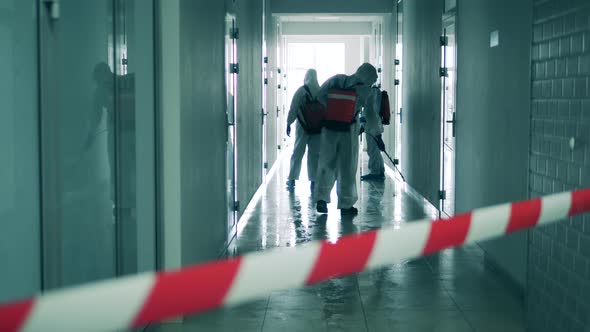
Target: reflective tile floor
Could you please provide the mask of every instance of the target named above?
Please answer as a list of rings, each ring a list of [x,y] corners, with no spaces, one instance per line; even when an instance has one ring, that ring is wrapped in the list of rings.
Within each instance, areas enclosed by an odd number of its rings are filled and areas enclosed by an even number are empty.
[[[300,289],[276,292],[258,301],[193,317],[187,317],[181,322],[171,322],[147,329],[156,332],[204,331],[429,331],[524,331],[524,315],[520,298],[506,288],[497,277],[484,268],[482,250],[475,245],[443,252],[417,260],[404,262],[384,269],[370,271]],[[288,156],[282,162],[256,204],[251,204],[241,219],[241,228],[231,248],[231,253],[240,254],[276,247],[294,246],[317,239],[335,241],[342,235],[388,226],[403,227],[404,223],[423,218],[431,218],[436,216],[432,210],[390,177],[384,182],[359,182],[359,216],[341,218],[334,202],[329,207],[329,215],[317,215],[310,197],[308,181],[298,181],[294,192],[289,192],[284,188],[289,166]],[[303,169],[300,179],[306,179],[307,175]],[[359,173],[366,171],[366,167],[360,166]],[[280,271],[275,271],[276,277],[281,278]]]

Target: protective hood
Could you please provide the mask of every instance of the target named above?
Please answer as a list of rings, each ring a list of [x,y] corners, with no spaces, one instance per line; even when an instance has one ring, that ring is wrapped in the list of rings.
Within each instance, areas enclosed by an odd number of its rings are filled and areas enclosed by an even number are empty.
[[[317,78],[317,73],[315,69],[309,69],[306,73],[304,79],[304,83],[309,89],[313,97],[316,97],[320,89],[320,87]]]
[[[360,83],[361,83],[369,87],[375,83],[378,77],[377,72],[374,66],[368,63],[363,63],[357,70],[355,74],[354,75]]]

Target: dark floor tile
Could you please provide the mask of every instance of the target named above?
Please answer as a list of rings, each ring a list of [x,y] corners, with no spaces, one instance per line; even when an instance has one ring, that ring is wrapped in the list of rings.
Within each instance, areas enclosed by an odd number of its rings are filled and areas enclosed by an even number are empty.
[[[419,310],[411,311],[407,310],[399,311],[387,311],[367,312],[368,327],[370,332],[392,331],[409,332],[471,332],[473,329],[464,318],[460,311],[436,310]]]

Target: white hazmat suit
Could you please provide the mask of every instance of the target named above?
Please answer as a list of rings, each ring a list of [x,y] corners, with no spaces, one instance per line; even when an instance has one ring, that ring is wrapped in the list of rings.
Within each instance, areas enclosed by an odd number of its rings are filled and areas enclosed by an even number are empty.
[[[296,126],[294,149],[291,157],[290,170],[287,185],[290,187],[294,186],[294,181],[298,179],[300,174],[302,159],[305,153],[307,147],[308,156],[307,157],[307,164],[308,178],[312,183],[312,188],[316,179],[319,155],[320,134],[308,134],[298,120]],[[302,86],[296,91],[292,100],[287,120],[288,128],[297,118],[302,116],[302,111],[305,104],[308,99],[313,100],[317,95],[320,88],[317,78],[317,72],[313,69],[309,69],[306,73],[304,79],[304,86]],[[305,88],[305,87],[310,91],[311,97]],[[290,134],[290,129],[287,133]]]
[[[358,198],[356,183],[356,176],[358,164],[358,140],[359,126],[358,115],[365,104],[370,90],[370,86],[377,80],[377,73],[375,67],[366,63],[358,68],[356,73],[352,76],[342,75],[337,75],[324,82],[318,94],[318,100],[327,106],[328,92],[333,89],[355,89],[357,95],[355,107],[355,118],[347,131],[339,131],[323,128],[321,135],[320,150],[320,157],[316,190],[317,212],[327,213],[326,203],[330,203],[330,192],[337,181],[338,208],[342,214],[357,214],[357,209],[353,206]]]
[[[361,177],[361,180],[385,180],[384,174],[385,170],[384,165],[384,161],[379,148],[375,140],[378,137],[383,133],[383,126],[379,112],[381,105],[381,90],[375,87],[370,89],[369,95],[367,99],[367,107],[364,108],[364,115],[366,122],[364,126],[366,135],[367,147],[367,153],[369,157],[368,167],[369,171],[369,174]]]

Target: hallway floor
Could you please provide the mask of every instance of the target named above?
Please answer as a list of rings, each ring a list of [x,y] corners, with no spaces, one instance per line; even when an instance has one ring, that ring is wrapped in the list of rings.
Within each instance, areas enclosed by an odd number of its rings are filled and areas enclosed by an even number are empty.
[[[520,298],[504,286],[497,276],[484,267],[482,250],[476,245],[447,251],[417,260],[404,262],[388,268],[364,272],[357,275],[332,280],[306,288],[273,293],[268,297],[255,302],[215,311],[198,316],[185,318],[183,323],[170,322],[148,330],[156,332],[213,331],[416,331],[524,331],[524,314]],[[308,181],[298,181],[294,193],[289,193],[284,186],[289,168],[289,158],[285,157],[272,178],[268,179],[267,189],[262,192],[260,201],[250,206],[241,219],[241,229],[233,243],[232,252],[239,254],[276,247],[294,246],[316,239],[336,240],[343,234],[359,232],[386,226],[403,227],[404,223],[427,217],[435,217],[434,211],[389,177],[383,182],[359,182],[359,216],[342,218],[334,203],[328,206],[329,215],[318,215],[310,198]],[[303,169],[300,179],[306,179],[307,175]],[[367,167],[359,167],[359,173],[364,173]],[[276,277],[280,278],[280,271],[276,271]]]

